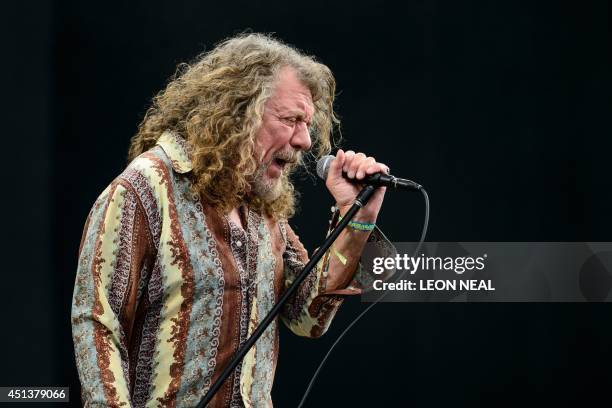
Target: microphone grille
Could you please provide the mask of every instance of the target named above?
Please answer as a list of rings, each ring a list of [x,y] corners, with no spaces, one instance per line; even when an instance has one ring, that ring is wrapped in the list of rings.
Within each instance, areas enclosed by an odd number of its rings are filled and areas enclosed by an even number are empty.
[[[327,155],[320,158],[317,163],[316,170],[317,174],[321,179],[326,180],[329,170],[331,163],[335,158],[336,157],[331,155]]]

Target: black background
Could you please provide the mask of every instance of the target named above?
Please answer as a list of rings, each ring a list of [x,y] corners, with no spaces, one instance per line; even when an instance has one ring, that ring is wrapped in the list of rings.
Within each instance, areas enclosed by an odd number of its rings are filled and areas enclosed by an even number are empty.
[[[271,33],[317,57],[334,71],[338,84],[337,110],[343,121],[343,147],[363,151],[390,165],[394,174],[416,180],[426,187],[432,200],[429,241],[611,241],[610,116],[608,7],[606,2],[498,2],[416,1],[399,5],[394,2],[167,2],[161,1],[93,2],[44,0],[10,5],[2,14],[2,141],[4,162],[2,316],[0,385],[70,385],[73,405],[78,405],[78,381],[73,355],[69,315],[79,239],[86,216],[97,195],[125,167],[127,146],[152,96],[161,89],[179,62],[189,60],[224,38],[246,29]],[[308,406],[512,406],[536,403],[541,406],[593,406],[598,399],[608,402],[611,381],[612,307],[608,304],[385,304],[377,306],[343,341],[316,384]],[[326,337],[315,341],[295,337],[283,328],[273,398],[277,407],[295,406],[321,357],[342,328],[364,307],[357,298],[346,302]],[[302,193],[302,209],[292,222],[308,248],[314,248],[324,235],[331,198],[321,184],[303,176],[296,182]],[[378,223],[393,241],[417,240],[424,211],[419,194],[389,194]]]

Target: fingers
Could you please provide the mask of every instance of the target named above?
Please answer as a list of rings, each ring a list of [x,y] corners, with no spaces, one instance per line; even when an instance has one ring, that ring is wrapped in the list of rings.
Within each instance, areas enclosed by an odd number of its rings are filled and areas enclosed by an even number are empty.
[[[336,179],[342,177],[343,166],[345,162],[346,158],[346,153],[341,149],[339,149],[336,154],[336,159],[331,162],[328,175],[328,179],[332,178]]]
[[[382,172],[388,174],[389,174],[389,168],[386,164],[376,162],[372,165],[368,167],[365,172],[367,176],[376,173]]]
[[[369,175],[380,172],[389,173],[389,168],[385,164],[377,162],[374,157],[369,157],[362,153],[356,153],[353,151],[349,150],[343,153],[343,159],[341,170],[341,172],[345,172],[348,178],[360,180]],[[340,160],[334,160],[335,164],[340,167]],[[341,150],[339,150],[336,158],[340,154]]]
[[[354,153],[349,156],[347,151],[347,160],[344,166],[344,170],[348,177],[352,179],[355,178],[357,172],[361,164],[367,157],[362,153]]]
[[[376,162],[374,158],[370,157],[366,157],[360,164],[357,170],[356,175],[356,179],[360,180],[364,178],[366,174],[366,170],[376,164]]]
[[[343,172],[347,174],[348,176],[349,172],[350,166],[352,163],[355,156],[355,152],[351,150],[348,150],[346,153],[346,157],[345,161],[343,165]]]

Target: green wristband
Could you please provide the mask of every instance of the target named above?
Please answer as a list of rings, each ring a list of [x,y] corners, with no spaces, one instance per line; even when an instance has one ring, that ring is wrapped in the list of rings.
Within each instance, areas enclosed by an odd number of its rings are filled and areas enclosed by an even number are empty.
[[[376,224],[370,223],[366,223],[355,221],[350,221],[348,225],[350,227],[356,230],[360,231],[369,232],[373,230],[375,228]],[[343,216],[339,216],[339,221],[341,221]]]

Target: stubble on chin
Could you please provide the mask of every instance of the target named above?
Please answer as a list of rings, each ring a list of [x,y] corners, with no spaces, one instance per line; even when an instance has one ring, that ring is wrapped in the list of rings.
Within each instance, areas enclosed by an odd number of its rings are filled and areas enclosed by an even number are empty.
[[[291,173],[297,163],[301,162],[301,153],[297,151],[280,151],[275,153],[270,161],[266,163],[261,163],[253,177],[252,188],[252,192],[266,203],[270,203],[276,200],[281,196],[286,185],[286,180],[289,173]],[[278,177],[272,178],[267,175],[269,167],[277,157],[288,162]]]
[[[269,165],[270,164],[262,164],[258,169],[254,176],[252,185],[253,193],[265,202],[270,203],[279,198],[282,192],[282,175],[277,178],[270,178],[266,175]]]

